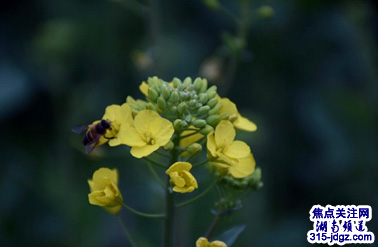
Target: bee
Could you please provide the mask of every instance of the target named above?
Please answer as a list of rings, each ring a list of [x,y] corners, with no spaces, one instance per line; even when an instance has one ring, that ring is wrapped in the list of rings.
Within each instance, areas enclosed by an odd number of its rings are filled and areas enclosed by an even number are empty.
[[[88,154],[92,152],[93,150],[99,143],[100,138],[103,136],[107,139],[112,139],[115,137],[106,137],[105,134],[107,130],[111,130],[111,123],[107,120],[101,120],[100,122],[96,124],[76,126],[72,128],[72,131],[77,134],[81,134],[82,132],[87,131],[83,138],[82,142],[85,147],[86,153]]]

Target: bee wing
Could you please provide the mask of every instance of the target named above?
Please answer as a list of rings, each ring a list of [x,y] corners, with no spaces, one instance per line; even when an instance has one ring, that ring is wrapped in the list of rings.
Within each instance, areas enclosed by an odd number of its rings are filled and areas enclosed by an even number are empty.
[[[85,146],[86,155],[87,154],[88,154],[92,152],[93,150],[97,145],[97,144],[101,137],[101,135],[97,135],[95,139],[94,139],[89,143]]]
[[[78,125],[80,126],[76,126],[71,129],[73,133],[80,134],[88,129],[88,125]]]

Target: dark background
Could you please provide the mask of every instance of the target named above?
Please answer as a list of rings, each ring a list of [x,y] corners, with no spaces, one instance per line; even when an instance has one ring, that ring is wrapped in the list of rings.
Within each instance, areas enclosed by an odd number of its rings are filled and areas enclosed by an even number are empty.
[[[99,148],[90,156],[84,155],[80,137],[69,132],[72,126],[89,123],[102,117],[105,107],[111,104],[122,104],[128,95],[142,99],[138,85],[149,76],[156,75],[168,81],[175,77],[204,76],[217,85],[222,96],[231,98],[238,106],[240,111],[259,126],[256,133],[240,133],[239,137],[250,145],[258,165],[262,168],[264,187],[244,199],[244,208],[222,222],[215,236],[231,226],[247,223],[248,227],[234,246],[308,246],[306,235],[313,225],[309,220],[309,211],[313,205],[372,205],[373,219],[366,226],[377,235],[377,213],[378,205],[377,184],[378,166],[377,105],[377,42],[378,38],[377,9],[373,1],[303,1],[299,0],[273,1],[252,1],[250,12],[253,22],[248,28],[246,48],[238,58],[227,38],[236,33],[235,25],[226,15],[208,8],[199,0],[172,1],[154,0],[143,2],[153,10],[151,16],[141,12],[126,0],[122,2],[101,0],[20,0],[3,2],[0,8],[0,125],[1,132],[0,152],[0,246],[129,246],[117,221],[99,207],[88,204],[87,196],[89,189],[86,181],[99,166],[118,167],[120,174],[120,186],[126,203],[143,211],[156,212],[162,210],[162,191],[150,175],[144,162],[131,157],[126,148]],[[210,212],[216,193],[211,193],[208,198],[178,212],[176,229],[179,246],[193,246],[196,239],[204,234],[213,217]],[[161,226],[158,220],[141,218],[128,212],[122,212],[126,225],[141,246],[159,246]],[[274,10],[273,18],[263,18],[258,10],[263,5],[270,5]],[[234,15],[239,15],[238,1],[221,1]],[[209,185],[209,176],[197,169],[200,189]]]

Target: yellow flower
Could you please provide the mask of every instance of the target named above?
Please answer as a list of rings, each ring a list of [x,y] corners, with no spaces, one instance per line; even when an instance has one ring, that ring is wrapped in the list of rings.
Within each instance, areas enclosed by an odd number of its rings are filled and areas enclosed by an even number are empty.
[[[92,180],[88,180],[91,193],[87,195],[89,199],[89,203],[93,205],[97,205],[105,208],[109,213],[113,214],[117,214],[121,210],[121,206],[123,201],[121,193],[118,187],[118,173],[116,169],[111,170],[107,168],[101,168],[94,172]]]
[[[230,121],[234,124],[235,128],[246,131],[252,132],[257,130],[257,128],[256,124],[244,117],[239,113],[237,108],[235,104],[227,98],[221,98],[217,95],[218,100],[222,103],[222,107],[219,112],[220,114],[223,113],[228,113],[230,116]]]
[[[132,111],[130,107],[127,103],[120,105],[111,105],[106,108],[105,113],[101,119],[110,121],[111,125],[111,129],[107,130],[105,134],[100,139],[98,145],[102,145],[109,141],[109,146],[116,146],[121,144],[118,134],[120,129],[121,125],[125,125],[128,126],[132,125]],[[102,120],[98,120],[92,124],[96,124]]]
[[[191,163],[185,162],[177,162],[170,166],[170,167],[166,172],[170,177],[171,178],[171,182],[174,184],[173,191],[182,193],[191,192],[195,189],[199,188],[198,187],[197,182],[193,175],[189,172],[192,167]]]
[[[209,243],[207,238],[203,237],[200,237],[196,242],[196,247],[227,247],[227,246],[224,242],[217,240],[210,243]]]
[[[172,124],[169,120],[162,118],[159,114],[154,111],[150,110],[142,110],[134,117],[134,126],[122,126],[120,130],[118,135],[122,143],[132,147],[131,152],[132,155],[137,158],[141,158],[149,155],[161,147],[167,144],[174,133],[174,129]]]
[[[228,169],[231,175],[236,178],[242,178],[252,174],[255,168],[255,161],[251,153],[249,146],[245,143],[241,141],[234,141],[236,134],[235,130],[231,122],[223,120],[216,126],[215,132],[211,132],[207,137],[207,142],[208,156],[211,162],[218,166],[222,168]]]

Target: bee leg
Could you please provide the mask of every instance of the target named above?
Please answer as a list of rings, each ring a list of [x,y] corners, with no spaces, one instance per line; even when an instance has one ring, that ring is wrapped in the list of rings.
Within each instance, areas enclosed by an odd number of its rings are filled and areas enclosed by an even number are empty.
[[[104,138],[110,140],[116,138],[114,137],[109,137],[103,136]]]

